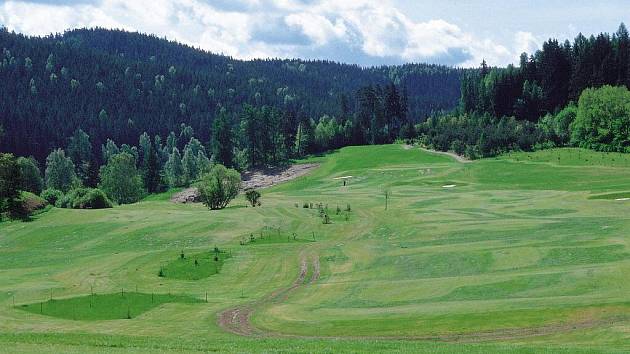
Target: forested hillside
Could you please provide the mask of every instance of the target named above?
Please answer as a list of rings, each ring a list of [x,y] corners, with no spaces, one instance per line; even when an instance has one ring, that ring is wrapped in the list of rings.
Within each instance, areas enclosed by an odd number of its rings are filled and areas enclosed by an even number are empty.
[[[82,29],[44,38],[30,37],[0,30],[0,124],[5,132],[0,144],[0,150],[23,156],[34,156],[41,161],[55,148],[67,146],[70,137],[80,128],[88,135],[94,150],[100,150],[109,138],[118,144],[137,145],[139,136],[146,131],[151,137],[158,135],[164,140],[171,131],[179,132],[184,123],[205,146],[210,146],[214,118],[223,111],[226,126],[236,133],[242,124],[241,115],[259,111],[272,116],[265,128],[269,132],[280,127],[286,155],[292,155],[298,128],[311,129],[310,139],[314,139],[314,130],[323,115],[333,116],[336,124],[361,126],[355,116],[361,109],[357,92],[361,89],[371,97],[385,96],[385,86],[393,86],[404,107],[405,120],[418,122],[434,111],[450,109],[457,104],[462,71],[434,65],[412,64],[401,66],[367,68],[324,61],[274,60],[243,61],[206,52],[149,35],[100,29]],[[349,138],[336,144],[383,142],[395,134],[405,122],[399,122],[397,127],[375,127],[364,137],[346,132]],[[318,148],[314,142],[307,147],[311,150]],[[387,139],[375,139],[376,135],[386,135]],[[323,150],[333,146],[318,146]],[[375,111],[374,102],[368,102]]]

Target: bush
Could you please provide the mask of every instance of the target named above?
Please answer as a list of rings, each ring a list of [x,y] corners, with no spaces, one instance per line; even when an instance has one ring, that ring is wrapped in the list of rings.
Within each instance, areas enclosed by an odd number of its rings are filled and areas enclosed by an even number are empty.
[[[225,208],[231,200],[235,198],[238,194],[241,182],[241,176],[236,170],[228,169],[222,165],[218,164],[213,166],[210,172],[202,176],[200,181],[197,185],[201,201],[209,208],[213,210],[216,210]]]
[[[68,193],[64,195],[56,201],[55,206],[59,208],[71,208],[72,200],[71,190]]]
[[[72,207],[76,209],[99,209],[112,208],[113,204],[102,190],[98,189],[88,189],[87,193],[86,193],[81,196],[76,198],[73,202]]]
[[[56,206],[62,208],[85,209],[99,209],[110,208],[114,205],[107,197],[104,192],[99,189],[83,188],[77,188],[70,191],[56,202]]]
[[[31,211],[29,208],[31,200],[29,199],[29,195],[38,198],[38,197],[28,192],[21,192],[19,197],[15,199],[11,200],[7,202],[7,213],[10,219],[17,220],[21,220],[25,221],[29,219]],[[39,209],[39,207],[33,207],[33,210]],[[45,206],[45,201],[41,200],[44,204],[42,207]]]
[[[124,152],[110,157],[106,165],[101,167],[100,172],[100,181],[99,188],[103,190],[112,200],[119,204],[127,204],[137,202],[143,196],[143,184],[142,179],[136,167],[135,157],[128,153]]]
[[[250,189],[246,191],[246,198],[250,203],[253,207],[259,206],[261,205],[260,201],[261,193],[253,189]]]
[[[61,199],[63,197],[63,193],[59,190],[52,188],[51,188],[44,190],[40,195],[40,197],[44,199],[51,205],[56,205],[57,201]]]
[[[628,132],[628,126],[630,126],[630,91],[624,86],[616,87],[604,86],[599,88],[586,89],[580,96],[575,120],[571,124],[571,143],[581,147],[595,149],[601,151],[612,151],[625,152],[630,145],[630,138]]]
[[[21,206],[22,210],[18,211],[18,215],[29,215],[36,211],[43,209],[49,204],[45,199],[30,192],[22,191],[20,196]]]

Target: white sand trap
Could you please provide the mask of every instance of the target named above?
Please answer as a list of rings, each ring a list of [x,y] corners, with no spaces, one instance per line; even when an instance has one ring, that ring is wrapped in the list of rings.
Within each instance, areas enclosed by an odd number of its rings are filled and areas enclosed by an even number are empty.
[[[619,198],[617,199],[615,200],[617,201],[630,201],[630,198]]]
[[[344,177],[340,177],[332,178],[335,180],[346,179],[353,178],[353,176],[342,176]]]
[[[442,186],[442,188],[454,188],[457,186],[455,185],[446,185]]]

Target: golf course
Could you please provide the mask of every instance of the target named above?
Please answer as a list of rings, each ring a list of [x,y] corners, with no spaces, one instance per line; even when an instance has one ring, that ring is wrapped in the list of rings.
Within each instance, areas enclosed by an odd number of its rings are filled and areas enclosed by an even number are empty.
[[[137,203],[96,210],[50,208],[27,221],[3,221],[0,231],[0,352],[132,353],[221,351],[238,352],[282,352],[553,353],[621,353],[630,351],[630,155],[569,148],[504,154],[497,157],[467,161],[405,145],[396,144],[345,148],[297,162],[319,165],[307,174],[261,191],[261,206],[251,207],[242,193],[224,210],[211,210],[199,203],[173,203],[170,199],[177,190],[150,196]]]

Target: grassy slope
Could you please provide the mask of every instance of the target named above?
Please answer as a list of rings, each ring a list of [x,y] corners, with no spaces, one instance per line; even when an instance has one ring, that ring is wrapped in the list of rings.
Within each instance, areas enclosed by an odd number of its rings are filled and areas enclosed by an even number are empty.
[[[630,288],[626,275],[630,268],[630,242],[626,234],[630,203],[588,197],[630,191],[630,156],[574,150],[557,150],[509,155],[462,165],[449,158],[394,146],[349,147],[319,159],[323,165],[308,176],[263,192],[263,208],[246,208],[243,198],[224,211],[212,212],[198,205],[174,205],[162,197],[108,210],[52,210],[29,223],[2,223],[0,232],[0,347],[23,352],[47,350],[77,352],[112,350],[138,352],[159,349],[165,351],[227,350],[334,351],[401,350],[481,353],[490,351],[529,352],[547,351],[586,352],[630,349]],[[304,336],[435,336],[546,327],[549,335],[513,339],[497,337],[485,344],[447,344],[418,341],[391,341],[296,339],[286,338],[255,340],[224,333],[216,325],[216,312],[233,305],[257,299],[277,288],[290,284],[299,272],[298,254],[305,252],[320,257],[322,275],[318,283],[301,288],[284,303],[275,304],[254,315],[253,323],[268,330]],[[130,320],[92,321],[65,320],[12,309],[13,295],[17,304],[46,301],[52,288],[55,299],[89,294],[92,285],[99,294],[138,287],[140,292],[185,294],[202,299],[208,291],[208,304],[167,303]],[[219,274],[195,281],[158,278],[156,271],[184,249],[188,253],[205,252],[215,246],[232,252]],[[263,230],[279,230],[308,240],[314,232],[318,242],[261,243],[240,247],[239,241]],[[332,209],[352,205],[349,220],[334,217],[332,225],[323,225],[315,210],[301,208],[304,202],[325,203]],[[384,211],[383,189],[392,190],[389,211]],[[345,189],[334,177],[354,175]],[[556,330],[576,326],[574,331]],[[458,185],[450,189],[441,187],[448,184]]]

